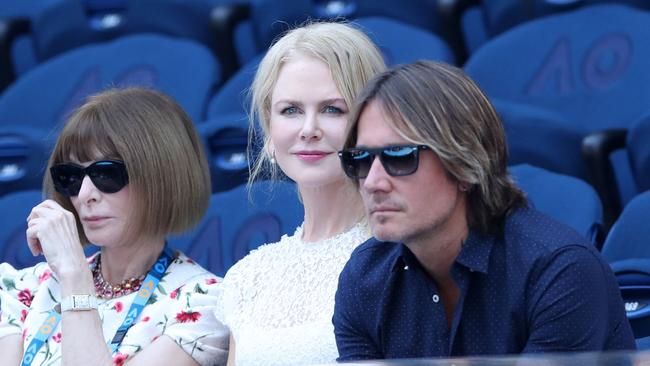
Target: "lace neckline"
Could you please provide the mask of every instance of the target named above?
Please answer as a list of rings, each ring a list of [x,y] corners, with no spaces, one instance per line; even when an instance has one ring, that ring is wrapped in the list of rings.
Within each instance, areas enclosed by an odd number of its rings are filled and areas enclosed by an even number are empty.
[[[364,234],[369,235],[369,229],[367,220],[364,218],[348,229],[328,238],[316,241],[305,241],[302,239],[304,227],[304,222],[298,227],[296,229],[294,233],[290,238],[294,242],[307,248],[316,247],[327,246],[331,244],[341,242],[343,238],[358,236]]]

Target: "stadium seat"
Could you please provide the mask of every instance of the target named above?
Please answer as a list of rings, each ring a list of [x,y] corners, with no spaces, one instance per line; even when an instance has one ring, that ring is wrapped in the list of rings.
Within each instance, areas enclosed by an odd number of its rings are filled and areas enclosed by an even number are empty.
[[[48,61],[30,72],[15,83],[0,97],[0,125],[5,126],[9,124],[41,128],[47,134],[56,126],[66,119],[67,115],[89,95],[113,86],[131,86],[135,85],[156,88],[168,94],[180,103],[195,121],[203,119],[208,96],[219,79],[219,65],[207,49],[195,42],[156,35],[138,35],[121,38],[109,43],[82,47]]]
[[[508,144],[509,164],[528,164],[555,172],[573,176],[584,180],[588,179],[587,167],[581,153],[581,144],[586,132],[580,127],[567,122],[565,118],[552,111],[534,106],[494,99],[492,103],[500,117],[505,129]]]
[[[47,142],[43,140],[41,132],[28,127],[12,126],[4,126],[0,126],[0,197],[13,191],[36,189],[41,189],[43,175],[49,156],[50,147]]]
[[[295,184],[288,182],[259,181],[253,184],[250,196],[245,186],[239,186],[229,191],[213,194],[207,214],[197,228],[183,235],[169,238],[169,244],[180,250],[217,275],[223,276],[229,267],[248,253],[262,244],[276,242],[284,233],[292,234],[302,222],[304,215]]]
[[[168,94],[182,105],[194,121],[203,120],[208,98],[219,77],[219,67],[211,53],[201,45],[194,42],[155,35],[139,35],[126,37],[104,44],[82,47],[56,57],[32,70],[9,87],[0,97],[0,127],[5,128],[19,127],[30,132],[25,139],[36,142],[44,152],[43,156],[47,156],[62,124],[71,112],[84,101],[87,96],[109,87],[142,86],[158,89]],[[42,152],[37,150],[27,155],[36,156]]]
[[[650,109],[650,74],[646,71],[650,57],[650,45],[647,41],[650,31],[647,25],[650,20],[650,13],[633,8],[614,4],[591,6],[558,15],[541,18],[521,25],[490,41],[472,55],[465,66],[466,72],[477,82],[490,98],[534,106],[552,111],[573,127],[573,131],[583,131],[585,137],[590,133],[616,128],[627,128]],[[601,196],[606,209],[606,221],[611,222],[617,215],[622,202],[626,202],[636,193],[631,178],[629,163],[622,151],[614,156],[619,195],[602,194],[610,187],[600,187],[594,179],[590,179]],[[549,149],[548,144],[536,144],[529,147],[545,150]],[[620,202],[611,202],[611,196],[618,198]],[[564,155],[558,154],[556,159],[566,159]]]
[[[646,192],[637,196],[628,203],[617,221],[613,226],[605,241],[602,251],[603,256],[607,259],[618,279],[625,305],[628,317],[631,323],[635,336],[639,340],[650,336],[650,226],[647,221],[650,216],[650,192]],[[647,346],[647,338],[643,343]]]
[[[229,58],[233,53],[232,37],[221,34],[221,22],[227,21],[223,15],[215,15],[213,1],[205,0],[66,0],[53,3],[35,14],[32,23],[32,35],[37,60],[41,62],[61,53],[80,46],[112,40],[123,36],[141,33],[151,33],[192,40],[202,44],[216,55],[222,64],[236,63],[235,59]]]
[[[637,190],[643,192],[650,190],[650,115],[646,115],[636,122],[633,125],[628,132],[627,137],[626,146],[631,165],[632,172],[634,176]]]
[[[476,4],[467,8],[462,15],[462,29],[464,38],[470,54],[485,42],[517,26],[538,18],[574,10],[587,6],[591,6],[601,3],[613,3],[613,0],[545,0],[481,0]],[[617,3],[629,5],[647,9],[650,4],[644,0],[618,0]]]
[[[569,176],[556,173],[526,164],[510,166],[510,172],[518,186],[524,191],[533,207],[542,212],[571,227],[588,239],[596,246],[600,247],[600,240],[603,218],[603,212],[601,203],[597,194],[589,184],[579,179]]]
[[[249,168],[249,161],[247,152],[248,140],[246,127],[248,123],[246,114],[227,114],[215,117],[198,125],[197,128],[205,146],[211,174],[212,192],[215,193],[229,190],[247,181]]]
[[[27,245],[26,236],[27,223],[26,219],[34,206],[41,202],[43,197],[41,191],[37,190],[24,191],[16,192],[0,197],[0,209],[2,212],[3,222],[0,226],[0,263],[6,262],[17,268],[22,268],[31,266],[43,260],[43,256],[34,257],[29,250]]]
[[[451,8],[456,3],[438,4],[429,0],[414,0],[403,2],[397,7],[392,0],[354,0],[346,1],[320,0],[285,0],[280,7],[275,0],[256,0],[249,3],[249,19],[237,25],[235,44],[238,52],[238,56],[242,64],[247,63],[253,57],[268,48],[273,40],[289,29],[310,19],[330,20],[337,19],[355,20],[367,17],[378,17],[395,20],[401,23],[437,34],[456,51],[462,50],[462,41],[459,33],[453,25],[454,19],[447,14],[454,14]]]

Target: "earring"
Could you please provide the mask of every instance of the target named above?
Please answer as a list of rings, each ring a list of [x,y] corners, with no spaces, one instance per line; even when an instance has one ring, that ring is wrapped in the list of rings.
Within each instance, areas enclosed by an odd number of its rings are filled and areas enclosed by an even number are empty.
[[[468,188],[466,184],[459,184],[459,190],[462,192],[467,192],[468,190]]]
[[[277,164],[276,163],[275,154],[275,150],[273,150],[272,153],[270,160],[270,163],[273,165]]]

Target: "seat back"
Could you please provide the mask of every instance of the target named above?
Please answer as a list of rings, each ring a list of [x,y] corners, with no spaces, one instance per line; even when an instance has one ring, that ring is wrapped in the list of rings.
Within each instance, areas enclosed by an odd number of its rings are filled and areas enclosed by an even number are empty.
[[[483,0],[469,8],[463,15],[463,31],[466,39],[471,44],[470,51],[475,50],[482,44],[499,35],[515,27],[538,18],[576,10],[582,7],[591,6],[601,3],[614,3],[610,0],[563,0],[559,1],[545,0]],[[650,4],[644,0],[619,0],[615,3],[628,5],[647,9]],[[483,34],[477,43],[475,39],[477,30]]]
[[[205,147],[211,175],[212,191],[214,193],[230,190],[247,182],[249,169],[247,128],[248,120],[246,114],[226,114],[213,118],[198,125],[197,129],[203,141]]]
[[[0,196],[13,191],[38,189],[42,186],[43,176],[49,156],[50,147],[47,141],[43,140],[41,131],[18,126],[0,126]]]
[[[650,28],[646,27],[650,19],[650,13],[635,8],[614,4],[604,4],[586,7],[573,11],[538,19],[521,25],[493,39],[473,54],[465,66],[465,70],[481,87],[489,97],[548,109],[561,116],[565,123],[573,125],[570,129],[583,131],[585,135],[613,128],[627,128],[642,115],[646,114],[650,103],[650,75],[646,70],[650,60]],[[603,185],[598,173],[605,168],[589,169],[590,181],[597,187],[606,208],[608,226],[620,212],[621,202],[625,203],[636,193],[630,170],[629,162],[623,150],[610,152],[614,167],[611,180],[617,187]],[[565,159],[563,155],[558,154],[556,159]],[[548,149],[546,145],[538,149]]]
[[[4,92],[0,99],[0,125],[13,124],[41,129],[45,135],[50,134],[66,119],[70,112],[82,103],[87,96],[113,86],[142,86],[158,89],[168,94],[177,101],[195,121],[202,120],[208,96],[219,79],[219,65],[209,51],[195,42],[156,35],[138,35],[121,38],[110,43],[81,47],[42,64],[25,75]]]
[[[634,124],[628,132],[626,145],[629,158],[631,165],[631,169],[635,179],[636,187],[639,192],[650,190],[650,115],[646,115]]]
[[[601,203],[597,194],[591,186],[582,180],[569,176],[555,173],[526,164],[511,166],[510,172],[518,186],[524,191],[533,207],[542,212],[571,227],[598,247],[600,246],[599,239],[603,221],[603,211]]]
[[[43,197],[41,191],[35,190],[24,191],[16,192],[0,197],[0,210],[2,210],[3,223],[0,226],[0,262],[6,262],[17,268],[22,268],[31,266],[43,260],[43,256],[34,257],[29,250],[26,239],[26,234],[27,224],[26,219],[34,206],[41,202]]]
[[[298,197],[297,189],[294,183],[282,182],[261,181],[253,184],[250,197],[245,186],[239,186],[229,191],[213,194],[207,214],[197,228],[183,235],[169,238],[170,244],[182,251],[215,274],[223,276],[229,267],[252,250],[265,243],[277,242],[283,234],[291,235],[301,223],[304,215],[303,207]]]
[[[472,55],[465,66],[466,72],[479,84],[489,97],[541,106],[561,113],[569,122],[579,124],[589,131],[596,131],[608,128],[625,127],[645,113],[650,101],[650,75],[647,71],[647,66],[650,62],[650,28],[646,27],[650,19],[650,13],[620,5],[608,4],[582,8],[575,11],[538,19],[511,30],[492,40]]]
[[[603,256],[607,259],[618,279],[625,305],[626,311],[634,332],[635,338],[640,339],[650,336],[650,226],[647,221],[650,216],[650,192],[645,192],[632,199],[626,206],[606,238],[602,251]]]
[[[528,164],[555,172],[580,178],[584,180],[588,179],[587,168],[581,154],[581,144],[585,134],[584,129],[578,126],[568,123],[564,117],[552,111],[534,106],[506,101],[493,99],[492,103],[502,121],[506,135],[508,147],[509,164]]]
[[[262,52],[278,37],[289,29],[310,19],[347,19],[354,20],[366,17],[376,17],[389,18],[405,24],[441,35],[445,33],[447,28],[442,20],[442,15],[437,7],[429,0],[413,0],[402,2],[399,6],[395,6],[394,2],[385,0],[354,0],[343,2],[324,0],[285,0],[280,7],[275,0],[258,0],[251,3],[251,17],[252,33],[258,52]]]
[[[211,26],[210,13],[211,7],[208,1],[160,0],[126,0],[104,1],[82,0],[67,0],[52,3],[37,13],[33,19],[32,32],[37,57],[42,61],[77,47],[99,42],[105,42],[122,36],[145,32],[190,39],[209,47],[213,45],[214,32]]]

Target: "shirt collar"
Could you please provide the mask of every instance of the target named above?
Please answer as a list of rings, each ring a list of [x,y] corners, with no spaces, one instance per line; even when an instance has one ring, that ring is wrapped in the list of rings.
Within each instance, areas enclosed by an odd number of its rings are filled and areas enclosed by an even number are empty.
[[[470,231],[469,236],[463,244],[461,251],[457,257],[456,262],[472,271],[484,273],[488,273],[488,269],[491,250],[496,239],[494,235],[483,235],[474,231]],[[399,244],[399,250],[392,267],[392,271],[404,269],[409,266],[419,266],[417,259],[413,253],[403,244]]]
[[[456,260],[457,263],[466,267],[471,271],[484,273],[488,273],[490,254],[496,238],[494,235],[490,235],[482,234],[473,230],[470,230],[468,237],[462,246],[462,248]]]

